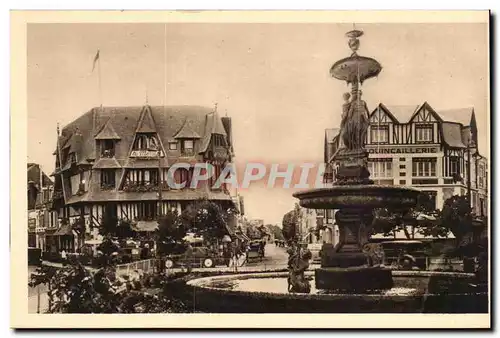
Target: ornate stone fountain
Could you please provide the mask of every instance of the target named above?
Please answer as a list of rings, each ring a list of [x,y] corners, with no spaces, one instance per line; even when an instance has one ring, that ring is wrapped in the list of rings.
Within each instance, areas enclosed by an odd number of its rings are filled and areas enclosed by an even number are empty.
[[[344,94],[343,113],[341,123],[341,147],[334,156],[334,161],[340,164],[336,172],[335,180],[331,187],[299,192],[293,195],[300,200],[300,205],[306,208],[323,209],[336,209],[336,219],[339,229],[339,243],[335,247],[326,245],[322,248],[321,267],[314,271],[305,271],[308,265],[308,257],[302,257],[286,271],[280,271],[212,276],[190,280],[185,283],[179,283],[179,287],[171,285],[174,294],[198,311],[208,312],[251,313],[398,313],[426,312],[431,313],[483,313],[488,311],[488,294],[474,287],[475,276],[471,274],[428,271],[392,271],[380,265],[372,264],[364,252],[369,241],[374,212],[378,208],[396,209],[401,212],[416,205],[420,191],[400,186],[388,186],[376,185],[370,178],[370,173],[367,167],[368,154],[364,146],[369,123],[366,103],[362,100],[360,87],[365,80],[377,76],[383,68],[376,60],[358,55],[359,38],[363,33],[357,29],[347,33],[352,55],[335,63],[330,70],[332,76],[351,85],[351,93]],[[315,285],[309,286],[308,279],[315,279]]]
[[[360,45],[359,38],[363,33],[357,29],[347,33],[352,55],[336,62],[329,71],[333,77],[351,84],[351,94],[345,93],[340,132],[341,147],[334,156],[333,161],[339,163],[333,187],[300,192],[293,195],[300,200],[300,205],[307,208],[324,209],[338,209],[335,217],[339,228],[339,244],[335,247],[326,245],[322,251],[321,268],[316,270],[316,288],[321,289],[337,290],[347,292],[389,289],[393,286],[391,270],[381,267],[367,266],[367,257],[362,248],[369,240],[374,209],[384,207],[403,209],[416,205],[419,191],[403,187],[374,185],[367,167],[368,153],[364,147],[369,124],[367,104],[362,100],[360,87],[365,80],[377,76],[383,68],[376,60],[358,55],[357,52]]]

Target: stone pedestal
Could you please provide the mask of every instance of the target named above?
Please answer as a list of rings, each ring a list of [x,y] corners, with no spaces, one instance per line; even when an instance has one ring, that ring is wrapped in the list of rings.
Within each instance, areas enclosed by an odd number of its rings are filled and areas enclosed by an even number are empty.
[[[334,160],[341,163],[337,171],[335,184],[340,185],[374,184],[374,182],[369,179],[370,174],[367,168],[368,153],[365,149],[355,150],[350,150],[343,148],[336,153]]]
[[[393,282],[391,270],[386,268],[374,267],[333,268],[322,268],[315,269],[315,273],[316,289],[331,290],[342,292],[347,292],[351,293],[356,292],[363,292],[389,289],[393,287]]]
[[[345,268],[349,267],[362,266],[368,263],[366,255],[362,251],[362,246],[369,240],[369,228],[373,219],[373,213],[371,209],[342,209],[336,212],[336,222],[339,228],[339,242],[336,247],[325,245],[322,251],[321,263],[323,267],[338,267]]]
[[[322,289],[333,290],[341,292],[362,292],[373,290],[390,289],[393,285],[391,271],[385,268],[368,266],[368,258],[363,252],[362,248],[369,240],[369,236],[370,226],[374,217],[372,209],[340,209],[336,214],[336,221],[339,228],[339,242],[336,247],[329,245],[324,245],[322,249],[321,258],[321,268],[317,269],[315,273],[316,289]]]

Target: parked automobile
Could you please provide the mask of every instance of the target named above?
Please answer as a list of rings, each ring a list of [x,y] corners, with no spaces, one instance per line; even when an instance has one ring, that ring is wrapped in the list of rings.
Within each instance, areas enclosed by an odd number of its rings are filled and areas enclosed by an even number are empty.
[[[385,241],[380,243],[384,250],[386,262],[387,265],[397,264],[401,265],[405,260],[409,266],[403,267],[406,269],[418,268],[424,270],[427,268],[427,244],[421,241],[415,240],[394,240],[392,241]]]
[[[193,253],[191,258],[188,258],[185,253],[179,254],[173,254],[165,256],[165,267],[169,269],[175,267],[184,266],[191,262],[191,267],[200,267],[209,268],[213,267],[217,265],[224,265],[224,259],[218,253],[211,250],[207,247],[193,247]]]
[[[247,253],[247,261],[249,262],[255,260],[257,260],[262,261],[264,257],[265,252],[264,249],[265,244],[266,243],[261,240],[254,240],[249,243]]]

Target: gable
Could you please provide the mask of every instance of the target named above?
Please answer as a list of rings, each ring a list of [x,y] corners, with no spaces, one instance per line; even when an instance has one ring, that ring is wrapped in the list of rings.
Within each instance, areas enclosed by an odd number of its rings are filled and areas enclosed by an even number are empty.
[[[116,132],[113,127],[110,118],[107,123],[106,123],[101,131],[96,135],[95,139],[98,140],[107,140],[105,139],[112,140],[118,140],[121,138],[120,137]]]
[[[380,104],[372,113],[370,116],[370,123],[375,124],[393,123],[397,121],[391,113]]]
[[[441,119],[433,109],[426,103],[424,103],[416,112],[410,121],[412,122],[421,123],[429,123],[441,121]]]
[[[143,110],[137,126],[136,133],[156,133],[156,126],[153,119],[149,106],[146,106]]]
[[[199,134],[194,131],[190,123],[187,118],[186,118],[184,123],[182,127],[179,131],[174,137],[176,139],[197,139],[201,138]]]

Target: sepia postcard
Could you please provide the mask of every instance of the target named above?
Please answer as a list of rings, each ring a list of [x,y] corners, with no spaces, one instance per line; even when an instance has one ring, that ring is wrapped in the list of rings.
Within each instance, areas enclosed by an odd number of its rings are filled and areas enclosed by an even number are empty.
[[[12,11],[11,16],[11,201],[11,315],[12,328],[452,328],[488,329],[491,325],[490,248],[490,27],[488,11],[260,11],[140,11]]]

